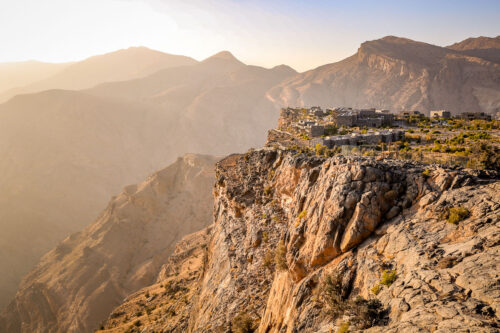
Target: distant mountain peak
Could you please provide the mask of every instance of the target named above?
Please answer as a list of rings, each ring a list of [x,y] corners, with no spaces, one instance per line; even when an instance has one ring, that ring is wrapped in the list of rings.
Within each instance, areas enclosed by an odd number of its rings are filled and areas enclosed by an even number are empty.
[[[455,43],[447,47],[447,48],[460,51],[464,51],[478,49],[500,49],[500,35],[495,37],[486,37],[484,36],[468,38],[460,42]]]
[[[273,71],[276,71],[288,73],[297,73],[297,71],[291,67],[287,65],[283,64],[279,65],[278,65],[272,68]]]
[[[215,54],[204,60],[204,62],[212,61],[216,60],[217,61],[224,60],[222,61],[227,61],[240,64],[244,64],[234,56],[231,52],[225,50]]]
[[[229,60],[237,60],[237,58],[230,52],[226,50],[224,50],[212,56],[211,58],[219,58]]]
[[[383,41],[399,43],[414,43],[416,42],[410,39],[396,36],[390,35],[384,37],[374,41],[374,42],[379,41]]]

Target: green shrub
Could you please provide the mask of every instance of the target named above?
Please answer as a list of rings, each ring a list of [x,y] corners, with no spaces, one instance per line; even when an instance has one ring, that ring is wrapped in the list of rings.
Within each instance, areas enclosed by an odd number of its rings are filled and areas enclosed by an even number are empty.
[[[231,324],[231,332],[236,333],[248,333],[255,332],[256,328],[257,328],[256,321],[251,317],[247,314],[243,312],[242,312],[232,319]]]
[[[321,156],[324,155],[328,148],[324,145],[318,143],[315,147],[315,152],[317,156]]]
[[[272,269],[273,264],[274,260],[274,259],[273,255],[271,251],[267,251],[264,257],[263,262],[264,267],[269,268],[267,269]]]
[[[382,287],[381,286],[378,282],[377,284],[376,284],[371,288],[371,292],[375,295],[378,295]]]
[[[469,217],[470,215],[470,211],[464,207],[460,206],[456,207],[454,207],[449,209],[448,213],[447,220],[449,223],[456,224],[461,221]]]
[[[389,287],[390,286],[391,286],[393,282],[397,279],[397,272],[394,270],[391,271],[385,270],[384,271],[381,278],[380,283],[381,284]]]
[[[428,178],[432,175],[431,174],[430,170],[426,169],[422,172],[422,175],[425,177],[423,178]]]
[[[323,300],[327,307],[327,312],[334,318],[341,317],[347,309],[348,305],[345,298],[343,297],[342,278],[341,274],[339,272],[335,272],[334,274],[326,276],[321,288]]]
[[[271,196],[273,192],[273,190],[271,186],[266,186],[264,189],[264,194],[267,196]]]
[[[338,127],[334,125],[326,125],[324,131],[325,131],[325,135],[328,136],[336,135],[338,132]]]
[[[142,324],[140,320],[136,320],[134,323],[134,326],[138,327],[142,325],[140,324]]]
[[[374,326],[382,322],[385,312],[383,308],[382,303],[377,299],[372,299],[366,300],[361,297],[357,297],[354,301],[351,302],[350,307],[351,323],[355,326],[364,329]]]
[[[304,210],[302,211],[298,214],[297,219],[295,225],[296,229],[299,226],[302,220],[303,219],[305,218],[307,214],[307,210]]]
[[[267,243],[269,240],[269,236],[267,232],[263,232],[262,235],[262,240],[265,242],[263,243]]]
[[[283,242],[284,241],[280,241],[275,251],[275,263],[278,269],[282,270],[286,270],[288,268],[286,260],[286,247]]]
[[[337,333],[345,333],[349,332],[350,323],[348,322],[342,322],[341,326],[340,324],[338,331],[337,329]]]
[[[326,305],[327,313],[331,315],[333,319],[346,315],[350,318],[350,324],[358,328],[363,329],[371,327],[381,322],[385,314],[381,302],[375,299],[366,300],[361,297],[358,297],[354,300],[349,300],[344,291],[341,274],[337,272],[327,276],[322,285],[321,292],[323,303]]]

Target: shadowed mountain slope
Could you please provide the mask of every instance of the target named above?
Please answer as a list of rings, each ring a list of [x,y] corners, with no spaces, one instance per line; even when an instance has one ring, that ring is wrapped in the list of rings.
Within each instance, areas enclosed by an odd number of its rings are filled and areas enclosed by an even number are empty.
[[[39,264],[24,279],[15,298],[0,316],[0,332],[90,332],[98,327],[99,323],[130,293],[152,283],[174,248],[175,243],[185,235],[199,230],[211,223],[213,199],[211,193],[215,177],[214,167],[216,157],[188,154],[168,167],[153,174],[140,184],[128,186],[117,196],[113,198],[97,220],[82,231],[71,235],[43,257]]]
[[[70,91],[53,90],[37,94],[19,96],[0,106],[0,183],[2,190],[0,197],[0,224],[2,231],[0,242],[0,264],[5,270],[0,276],[0,305],[4,305],[13,295],[21,277],[29,271],[42,255],[69,234],[80,229],[96,217],[111,195],[127,184],[133,183],[170,162],[173,157],[168,153],[173,144],[164,128],[172,119],[160,110]]]

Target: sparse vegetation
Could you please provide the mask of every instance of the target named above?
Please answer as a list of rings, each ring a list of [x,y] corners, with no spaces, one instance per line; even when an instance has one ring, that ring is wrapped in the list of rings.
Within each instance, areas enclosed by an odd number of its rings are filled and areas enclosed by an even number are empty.
[[[342,322],[341,326],[340,324],[338,331],[337,329],[337,333],[345,333],[349,332],[350,323],[347,321],[343,322]]]
[[[257,329],[258,323],[257,321],[247,314],[243,312],[240,312],[236,317],[235,316],[231,322],[231,332],[234,333],[249,333],[253,332]]]
[[[263,232],[262,235],[262,239],[264,243],[268,243],[269,239],[269,237],[268,232]]]
[[[392,284],[397,278],[397,272],[394,270],[391,271],[385,270],[384,271],[381,278],[380,283],[380,284],[384,285],[388,287],[392,285]]]
[[[364,329],[374,326],[378,324],[382,324],[385,314],[382,304],[378,299],[372,299],[366,300],[361,297],[357,297],[352,303],[350,309],[352,314],[350,320],[354,327],[358,327]]]
[[[446,221],[452,224],[457,224],[470,216],[470,212],[467,208],[460,206],[456,207],[451,207],[447,212]]]
[[[345,313],[348,307],[346,300],[343,296],[342,283],[342,276],[337,272],[331,275],[327,275],[321,289],[324,301],[327,306],[327,311],[333,318],[337,318]]]
[[[271,251],[267,251],[264,257],[263,262],[264,267],[265,267],[271,270],[273,265],[274,259],[273,255]]]
[[[425,169],[422,173],[422,174],[424,177],[425,178],[429,178],[431,175],[431,173],[429,169]]]
[[[437,264],[436,267],[442,269],[450,268],[454,266],[457,262],[457,258],[453,256],[451,257],[445,257],[440,260]]]
[[[264,189],[264,195],[267,196],[271,196],[273,194],[273,190],[271,186],[266,186]]]
[[[378,295],[382,287],[381,287],[379,283],[376,284],[370,289],[371,291],[374,295]]]
[[[307,214],[307,210],[304,210],[302,211],[298,214],[297,219],[295,225],[296,229],[299,226],[302,220],[303,219],[305,218]]]
[[[317,156],[321,156],[325,154],[325,152],[329,149],[324,145],[320,144],[316,144],[315,148],[315,152]]]
[[[355,327],[361,329],[363,329],[371,327],[382,322],[385,315],[381,302],[376,299],[365,300],[361,296],[353,300],[349,299],[347,293],[347,288],[344,288],[341,274],[337,272],[333,274],[326,276],[321,289],[321,294],[327,309],[327,313],[331,315],[333,320],[343,316],[349,317],[349,323]]]
[[[277,268],[280,270],[286,270],[288,267],[286,260],[286,247],[283,241],[280,241],[275,251],[275,256],[274,260]]]

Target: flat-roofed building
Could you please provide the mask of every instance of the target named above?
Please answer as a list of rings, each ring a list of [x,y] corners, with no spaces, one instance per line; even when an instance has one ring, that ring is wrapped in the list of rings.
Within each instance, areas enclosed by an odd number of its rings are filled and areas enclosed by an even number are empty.
[[[430,111],[430,117],[433,118],[442,118],[447,119],[451,118],[451,112],[446,110],[432,110],[434,111]]]
[[[489,114],[482,112],[466,112],[458,115],[458,118],[468,120],[485,120],[489,121],[492,120],[492,116]]]

